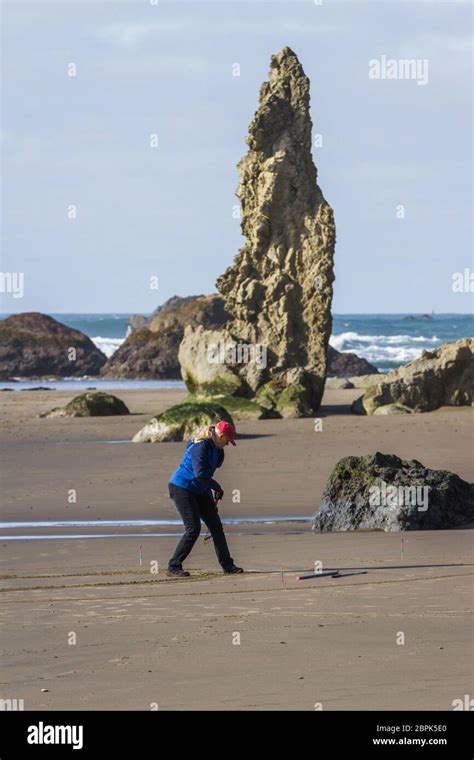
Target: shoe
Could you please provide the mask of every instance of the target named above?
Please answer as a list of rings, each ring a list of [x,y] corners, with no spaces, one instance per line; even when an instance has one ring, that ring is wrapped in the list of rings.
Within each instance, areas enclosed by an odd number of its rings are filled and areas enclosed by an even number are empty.
[[[224,574],[229,574],[242,573],[244,572],[243,568],[239,567],[234,564],[229,569],[225,570],[224,569]]]
[[[186,571],[181,568],[168,568],[166,575],[170,577],[176,577],[174,576],[182,577],[186,577],[190,576],[190,572]]]

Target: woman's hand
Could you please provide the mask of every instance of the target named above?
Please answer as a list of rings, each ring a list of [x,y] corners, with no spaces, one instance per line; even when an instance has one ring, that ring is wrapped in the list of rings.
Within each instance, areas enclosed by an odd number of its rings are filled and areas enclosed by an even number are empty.
[[[224,491],[221,489],[215,489],[214,492],[214,497],[216,502],[222,500],[222,499],[224,495]]]

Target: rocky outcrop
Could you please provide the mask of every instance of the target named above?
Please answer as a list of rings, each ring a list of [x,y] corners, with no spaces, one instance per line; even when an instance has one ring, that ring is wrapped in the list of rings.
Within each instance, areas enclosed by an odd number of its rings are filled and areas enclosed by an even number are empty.
[[[330,345],[328,347],[328,377],[341,377],[348,378],[352,376],[362,376],[370,374],[378,374],[378,369],[364,358],[361,358],[354,354],[349,352],[340,353]]]
[[[101,376],[105,378],[130,379],[181,379],[179,364],[177,358],[177,353],[180,340],[176,333],[164,334],[152,331],[146,327],[142,327],[132,332],[108,360],[106,364],[101,371]]]
[[[397,405],[404,408],[409,412],[428,412],[443,406],[455,406],[470,405],[472,401],[474,380],[474,339],[465,338],[452,343],[445,344],[431,351],[423,351],[421,357],[388,373],[380,376],[380,381],[368,387],[364,395],[355,401],[352,410],[355,414],[383,414],[382,407]]]
[[[149,322],[150,317],[143,315],[132,315],[128,320],[128,324],[129,332],[132,331],[141,329],[147,326]]]
[[[339,461],[329,479],[318,511],[314,516],[312,528],[314,532],[363,530],[369,529],[391,531],[440,529],[460,527],[474,522],[474,486],[468,483],[449,471],[429,469],[416,460],[406,461],[396,456],[377,452],[371,455],[359,457],[347,457]]]
[[[193,402],[172,406],[164,412],[150,419],[147,423],[132,439],[135,443],[179,441],[189,440],[203,427],[214,424],[221,420],[227,421],[235,427],[231,415],[222,407],[217,404],[209,402],[205,403]]]
[[[354,384],[345,378],[332,377],[326,380],[325,388],[328,390],[339,390],[354,389]]]
[[[220,366],[222,383],[234,386],[233,394],[250,398],[263,395],[284,416],[301,416],[313,413],[320,405],[327,371],[327,351],[331,328],[331,309],[335,236],[333,213],[317,183],[317,173],[311,155],[311,120],[309,112],[309,82],[296,55],[287,47],[272,57],[269,78],[261,87],[259,107],[250,125],[247,140],[249,151],[239,164],[240,182],[237,193],[241,203],[241,226],[246,242],[233,263],[217,281],[217,286],[233,319],[226,326],[227,336],[232,344],[246,344],[265,351],[265,362],[226,359]],[[217,340],[215,334],[190,330],[185,333],[179,356],[185,382],[190,379],[195,391],[204,394],[219,381],[215,366],[208,362],[209,380],[205,372],[204,358]]]
[[[47,413],[40,414],[39,417],[92,417],[103,416],[126,415],[130,413],[124,402],[118,398],[110,394],[102,392],[88,392],[73,398],[65,407],[56,407]]]
[[[380,373],[374,373],[372,374],[351,376],[347,378],[354,388],[367,388],[372,385],[376,384],[383,381],[383,378],[387,376]]]
[[[178,350],[184,334],[185,327],[189,325],[195,327],[201,325],[208,328],[219,327],[231,318],[225,310],[223,299],[217,295],[201,296],[182,297],[174,296],[153,312],[150,318],[133,317],[135,327],[120,347],[109,359],[100,374],[108,378],[153,379],[181,379],[180,365],[178,359]]]
[[[122,345],[109,359],[101,371],[101,376],[109,378],[149,379],[182,379],[181,367],[178,356],[179,348],[187,325],[196,330],[191,332],[191,347],[194,357],[199,355],[197,351],[192,349],[192,342],[199,343],[199,327],[210,329],[220,329],[230,322],[231,317],[225,309],[223,297],[214,294],[210,296],[192,296],[184,298],[174,296],[157,309],[149,318],[137,315],[129,319],[131,332]],[[328,377],[346,377],[350,372],[359,375],[366,372],[377,372],[377,369],[365,360],[351,353],[343,354],[328,345]],[[188,372],[189,387],[195,388],[191,378],[200,372],[193,367],[193,372]],[[207,367],[210,378],[215,375],[214,368]],[[206,362],[207,353],[205,348],[201,359]],[[187,366],[185,356],[181,356],[185,367]],[[215,341],[220,339],[224,336],[214,336]],[[205,373],[202,382],[207,382]],[[224,368],[222,375],[227,374]]]
[[[226,311],[223,299],[217,294],[205,295],[182,297],[174,296],[154,311],[150,319],[149,328],[153,331],[159,332],[179,328],[183,331],[186,326],[196,326],[200,325],[211,328],[221,326],[231,319],[231,315]]]
[[[27,312],[8,317],[0,322],[0,379],[6,379],[13,377],[72,376],[97,375],[106,361],[106,357],[86,335],[59,322],[50,316],[36,312]]]

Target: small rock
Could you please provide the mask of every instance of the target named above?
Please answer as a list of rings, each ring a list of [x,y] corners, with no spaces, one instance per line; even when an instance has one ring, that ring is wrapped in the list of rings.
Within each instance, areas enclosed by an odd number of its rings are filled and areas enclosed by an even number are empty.
[[[122,400],[111,394],[100,392],[92,392],[90,391],[74,397],[65,407],[56,407],[49,412],[40,414],[39,417],[90,417],[120,415],[127,415],[130,413],[127,407]]]
[[[339,377],[337,378],[330,377],[326,381],[325,387],[330,390],[354,389],[354,384],[347,379]]]

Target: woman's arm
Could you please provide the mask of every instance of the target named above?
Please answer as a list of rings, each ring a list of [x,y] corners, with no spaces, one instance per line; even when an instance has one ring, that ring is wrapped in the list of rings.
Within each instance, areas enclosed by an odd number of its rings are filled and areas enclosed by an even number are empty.
[[[209,452],[209,445],[207,441],[203,440],[193,445],[190,453],[194,476],[199,480],[203,487],[212,488],[213,490],[222,491],[221,486],[211,477],[206,474]]]

